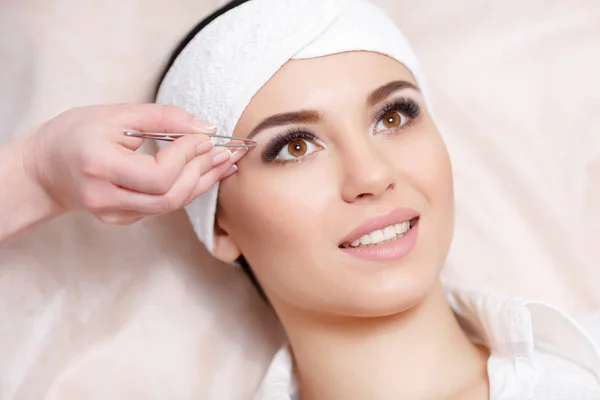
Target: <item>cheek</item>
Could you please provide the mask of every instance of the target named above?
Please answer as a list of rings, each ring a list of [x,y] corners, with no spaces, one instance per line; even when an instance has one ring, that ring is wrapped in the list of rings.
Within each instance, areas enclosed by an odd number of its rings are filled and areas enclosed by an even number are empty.
[[[428,168],[424,166],[421,172],[423,180],[423,185],[430,189],[426,190],[424,187],[424,191],[428,196],[428,200],[433,206],[438,206],[442,209],[446,209],[446,206],[453,207],[453,185],[451,164],[447,150],[441,139],[439,137],[435,144],[429,148],[429,152],[424,152],[425,162],[427,162]]]
[[[397,167],[406,177],[410,185],[416,189],[425,199],[434,213],[453,207],[453,193],[452,170],[447,149],[440,135],[433,126],[427,129],[414,133],[414,137],[410,139],[410,144],[406,146],[399,145],[401,154],[396,157]]]
[[[451,238],[453,211],[451,166],[445,146],[435,129],[420,131],[393,146],[386,146],[394,153],[389,155],[391,166],[400,174],[398,189],[405,192],[393,194],[395,200],[406,199],[420,209],[428,223],[423,225],[423,242],[417,256],[417,268],[401,268],[390,270],[386,278],[379,281],[366,279],[363,275],[332,268],[336,264],[337,242],[331,242],[339,232],[328,228],[349,214],[340,202],[340,188],[332,183],[339,180],[333,167],[324,159],[315,159],[303,164],[283,166],[253,166],[246,171],[241,167],[236,177],[221,183],[219,222],[235,241],[253,269],[267,293],[290,302],[305,305],[310,304],[321,309],[333,303],[338,311],[350,308],[395,306],[398,301],[398,294],[408,290],[422,291],[437,277]],[[334,251],[332,256],[328,252],[329,245]],[[422,293],[415,293],[413,297],[418,298]],[[424,269],[423,264],[431,266]]]
[[[328,208],[335,196],[334,190],[322,190],[332,186],[324,184],[333,178],[317,171],[317,163],[308,163],[304,165],[277,166],[259,168],[257,173],[249,173],[246,177],[241,170],[236,182],[223,182],[219,198],[221,211],[220,220],[221,226],[229,233],[258,275],[270,275],[282,264],[288,264],[293,259],[302,259],[306,261],[312,248],[316,250],[315,242],[319,240],[316,235],[323,211]],[[299,258],[297,252],[301,249],[303,254]]]
[[[443,263],[449,249],[454,227],[454,201],[452,167],[447,149],[441,137],[433,128],[428,132],[420,135],[411,147],[410,152],[404,155],[403,168],[411,185],[419,192],[426,205],[422,219],[423,236],[429,252],[436,255],[437,262]]]

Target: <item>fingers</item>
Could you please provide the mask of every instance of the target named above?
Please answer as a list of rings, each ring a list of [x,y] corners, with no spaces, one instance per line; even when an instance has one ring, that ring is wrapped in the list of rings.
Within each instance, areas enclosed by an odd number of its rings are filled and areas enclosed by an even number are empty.
[[[134,192],[120,187],[116,193],[118,200],[119,208],[126,210],[134,210],[145,214],[152,215],[164,214],[185,207],[195,199],[204,193],[228,172],[232,167],[230,160],[214,165],[214,156],[207,165],[207,157],[197,157],[186,165],[181,175],[166,194],[151,194]]]
[[[114,185],[110,195],[110,204],[104,203],[102,209],[96,209],[96,216],[103,222],[114,224],[132,224],[147,215],[161,215],[182,208],[207,191],[219,180],[227,178],[237,171],[235,164],[247,153],[248,149],[242,149],[232,153],[225,148],[221,147],[206,151],[211,146],[198,145],[191,136],[179,139],[159,153],[155,159],[148,155],[131,153],[123,148],[121,154],[110,161],[115,166],[111,181]],[[195,155],[201,147],[203,154]]]
[[[238,169],[236,165],[235,164],[231,166],[220,178],[222,180],[229,177],[230,176],[237,172]]]
[[[232,164],[236,164],[239,160],[248,153],[248,148],[241,148],[233,153],[230,161]]]
[[[154,207],[158,206],[158,208],[148,210],[160,214],[173,211],[183,207],[189,204],[191,195],[196,184],[202,175],[212,168],[212,162],[207,169],[206,158],[198,157],[189,163],[179,178],[172,187],[162,198],[158,203],[155,203]]]
[[[240,149],[234,153],[229,161],[218,167],[216,167],[209,171],[200,178],[191,196],[190,202],[201,195],[205,192],[218,181],[222,180],[229,177],[237,172],[238,168],[236,164],[248,151],[248,149]]]
[[[159,151],[155,158],[147,155],[133,152],[140,146],[140,141],[120,134],[118,142],[124,148],[105,161],[107,174],[106,179],[118,186],[134,191],[148,194],[159,195],[168,194],[185,167],[193,158],[211,151],[211,155],[215,157],[213,166],[228,161],[227,153],[211,149],[210,138],[205,135],[182,137]],[[178,107],[168,105],[150,104],[116,105],[119,117],[114,121],[124,127],[140,131],[153,132],[187,133],[194,132],[214,132],[215,128],[212,124],[195,118],[190,114]],[[207,159],[203,164],[202,173],[210,170]],[[239,158],[233,161],[237,162]]]
[[[131,136],[124,135],[119,132],[118,137],[117,135],[116,143],[117,143],[129,150],[134,151],[138,150],[142,145],[144,143],[144,139]]]
[[[131,225],[143,219],[146,215],[138,212],[130,211],[115,211],[113,212],[99,213],[95,215],[98,220],[104,223],[114,225],[120,225],[124,226]]]
[[[229,176],[237,171],[237,167],[229,163],[225,163],[221,165],[212,169],[205,174],[201,176],[192,192],[189,197],[186,201],[186,205],[190,203],[198,197],[207,192],[218,180],[224,179],[225,175]],[[232,167],[235,171],[231,172]]]
[[[224,149],[214,149],[211,141],[204,138],[188,136],[179,139],[164,148],[154,157],[150,155],[139,153],[134,153],[122,148],[112,152],[110,158],[106,160],[107,165],[105,178],[116,185],[133,191],[151,194],[166,194],[172,187],[188,163],[197,158],[203,160],[202,165],[206,172],[212,165],[212,159]]]
[[[216,127],[211,123],[197,118],[178,107],[170,105],[152,104],[132,104],[128,105],[120,105],[120,111],[118,121],[122,126],[126,126],[130,129],[145,132],[187,133],[215,133]]]
[[[49,167],[44,169],[52,196],[72,209],[83,209],[93,213],[101,221],[113,224],[130,224],[150,214],[161,214],[180,208],[190,202],[218,180],[232,173],[231,165],[239,160],[239,152],[235,157],[223,147],[215,148],[207,134],[215,132],[216,128],[206,121],[199,120],[184,110],[175,106],[152,104],[123,104],[119,105],[85,107],[71,110],[62,114],[45,127],[46,142],[57,145],[44,147]],[[146,132],[160,132],[189,134],[164,147],[154,156],[135,151],[144,143],[143,139],[126,136],[122,133],[128,130]]]
[[[121,208],[125,210],[135,210],[146,214],[155,215],[167,213],[186,206],[186,202],[191,195],[198,181],[203,174],[212,167],[212,158],[208,165],[205,157],[198,157],[186,165],[182,173],[168,191],[164,194],[151,194],[134,192],[122,188],[117,192],[118,202]]]

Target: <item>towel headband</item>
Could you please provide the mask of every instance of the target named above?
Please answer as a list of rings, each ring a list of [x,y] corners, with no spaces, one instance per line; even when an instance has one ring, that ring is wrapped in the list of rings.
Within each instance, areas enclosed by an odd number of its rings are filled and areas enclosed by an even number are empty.
[[[408,41],[383,10],[366,0],[250,0],[226,12],[211,22],[198,33],[179,54],[166,74],[158,90],[156,103],[177,105],[197,117],[207,120],[217,125],[217,134],[231,136],[242,114],[254,96],[288,60],[307,59],[353,51],[368,51],[386,55],[398,61],[411,71],[424,96],[427,107],[431,109],[424,80],[416,57]],[[218,192],[218,183],[185,208],[197,235],[209,251],[213,253],[214,224]]]

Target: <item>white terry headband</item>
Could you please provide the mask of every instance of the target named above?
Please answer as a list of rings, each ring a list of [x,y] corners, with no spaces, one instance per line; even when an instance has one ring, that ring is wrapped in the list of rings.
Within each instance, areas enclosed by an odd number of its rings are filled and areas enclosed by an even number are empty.
[[[221,15],[198,33],[181,52],[164,78],[157,96],[157,103],[179,106],[195,116],[217,124],[217,134],[231,136],[243,112],[253,97],[288,60],[295,59],[306,59],[352,51],[368,51],[384,54],[402,63],[411,71],[422,91],[429,109],[431,109],[424,80],[416,57],[407,40],[383,10],[366,0],[250,0]],[[219,184],[215,184],[211,189],[187,206],[186,210],[198,237],[212,254],[213,248],[214,224]]]

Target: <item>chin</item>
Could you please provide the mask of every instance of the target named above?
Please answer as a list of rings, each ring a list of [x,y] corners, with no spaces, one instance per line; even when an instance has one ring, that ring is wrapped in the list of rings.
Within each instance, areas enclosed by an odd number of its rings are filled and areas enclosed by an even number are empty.
[[[401,270],[376,282],[364,281],[344,291],[348,294],[340,295],[332,312],[339,315],[370,318],[386,317],[407,311],[424,301],[434,289],[439,277],[438,272],[424,275],[422,269],[420,275],[413,271]]]

